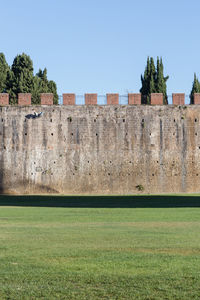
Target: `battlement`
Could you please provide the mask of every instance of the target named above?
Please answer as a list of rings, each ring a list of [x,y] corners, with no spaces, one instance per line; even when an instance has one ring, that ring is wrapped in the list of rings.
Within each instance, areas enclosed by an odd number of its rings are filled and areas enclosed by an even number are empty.
[[[128,93],[127,96],[122,96],[127,98],[127,105],[141,105],[142,101],[142,95],[139,93]],[[18,106],[25,106],[32,105],[31,97],[31,93],[18,93]],[[72,93],[64,93],[62,96],[62,105],[76,105],[76,98],[79,97]],[[89,105],[97,105],[98,103],[97,98],[98,100],[98,95],[95,93],[86,93],[84,96],[84,103],[82,104]],[[116,93],[109,93],[105,96],[106,98],[105,105],[120,105],[119,100],[120,96]],[[185,93],[172,93],[172,105],[185,105]],[[41,93],[40,96],[40,105],[53,105],[53,93]],[[150,105],[163,105],[163,93],[152,93],[150,96]],[[9,93],[0,93],[0,106],[6,106],[10,104],[9,97]],[[194,93],[194,104],[200,104],[200,93]]]

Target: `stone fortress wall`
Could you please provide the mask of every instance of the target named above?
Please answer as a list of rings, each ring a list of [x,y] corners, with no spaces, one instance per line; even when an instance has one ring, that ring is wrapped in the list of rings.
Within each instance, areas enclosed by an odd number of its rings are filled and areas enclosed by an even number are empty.
[[[9,105],[9,95],[0,93],[0,193],[27,194],[53,193],[70,194],[116,194],[159,193],[200,192],[200,104],[200,97],[197,93],[194,98],[194,105],[184,105],[184,94],[173,94],[173,105],[162,105],[162,94],[151,94],[151,105],[141,105],[141,94],[129,94],[129,105],[118,105],[119,94],[107,94],[107,105],[97,106],[97,94],[85,94],[85,105],[75,105],[75,94],[63,94],[63,105],[53,105],[53,94],[41,94],[41,105],[31,105],[31,94],[19,94],[18,105]],[[39,118],[26,118],[32,113],[42,111],[43,115]]]

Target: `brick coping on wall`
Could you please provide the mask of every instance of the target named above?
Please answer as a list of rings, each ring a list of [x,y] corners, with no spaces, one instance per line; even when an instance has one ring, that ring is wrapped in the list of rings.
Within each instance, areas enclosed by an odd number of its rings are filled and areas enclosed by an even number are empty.
[[[142,105],[142,95],[139,93],[127,93],[128,105]],[[31,93],[18,93],[18,101],[17,105],[23,106],[32,105],[31,97]],[[172,105],[185,105],[185,93],[172,93]],[[97,101],[98,95],[95,93],[86,93],[84,96],[84,105],[97,105]],[[39,95],[41,100],[39,105],[53,105],[53,93],[43,93]],[[76,95],[73,93],[65,93],[62,95],[63,99],[63,105],[76,105]],[[150,105],[163,105],[163,93],[152,93],[150,96]],[[106,96],[106,105],[120,105],[119,100],[120,96],[116,93],[109,94],[109,92]],[[0,93],[0,106],[6,106],[10,104],[9,99],[9,93]],[[200,93],[194,93],[194,104],[199,105],[200,103]],[[126,105],[125,103],[121,105]]]

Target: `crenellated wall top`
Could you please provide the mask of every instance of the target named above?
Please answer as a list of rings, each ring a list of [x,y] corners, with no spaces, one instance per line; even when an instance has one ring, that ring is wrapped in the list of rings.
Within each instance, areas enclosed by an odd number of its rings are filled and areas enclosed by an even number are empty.
[[[127,97],[127,105],[141,105],[143,96],[139,93],[128,93],[127,95],[122,97]],[[33,104],[31,98],[31,93],[18,93],[18,105],[22,106],[31,105]],[[63,93],[62,98],[62,105],[77,105],[76,98],[77,98],[76,94],[72,93]],[[104,104],[107,105],[120,105],[119,97],[121,96],[117,93],[108,93],[105,97],[106,100]],[[53,100],[54,98],[52,93],[40,93],[40,105],[52,105],[54,104]],[[84,103],[82,104],[89,105],[97,105],[97,101],[98,97],[97,93],[86,93],[84,96]],[[172,93],[172,105],[185,105],[185,93]],[[150,96],[150,105],[163,105],[163,93],[152,93]],[[6,106],[10,104],[9,97],[9,93],[0,93],[0,106]],[[200,93],[194,93],[194,104],[200,104]]]

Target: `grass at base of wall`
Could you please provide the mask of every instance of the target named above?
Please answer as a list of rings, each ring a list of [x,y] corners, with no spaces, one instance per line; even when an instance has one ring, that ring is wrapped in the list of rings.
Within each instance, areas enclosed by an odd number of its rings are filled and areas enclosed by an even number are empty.
[[[138,205],[138,199],[129,198],[105,197],[98,199],[103,201],[99,208],[97,198],[75,197],[73,203],[73,197],[68,198],[63,196],[59,202],[57,197],[49,196],[40,196],[30,196],[35,198],[4,196],[0,196],[0,299],[96,299],[199,299],[200,291],[200,273],[199,269],[200,261],[200,210],[198,202],[190,202],[191,198],[197,201],[198,197],[183,196],[189,200],[183,199],[184,207],[178,207],[181,197],[177,201],[176,196],[169,195],[169,207],[162,207],[162,203],[152,198],[141,198]],[[27,198],[32,201],[30,207],[26,207]],[[59,207],[65,201],[66,207]],[[57,199],[58,208],[54,206]],[[168,201],[164,197],[165,205]],[[106,207],[106,198],[109,203]],[[15,202],[15,206],[10,205]]]

